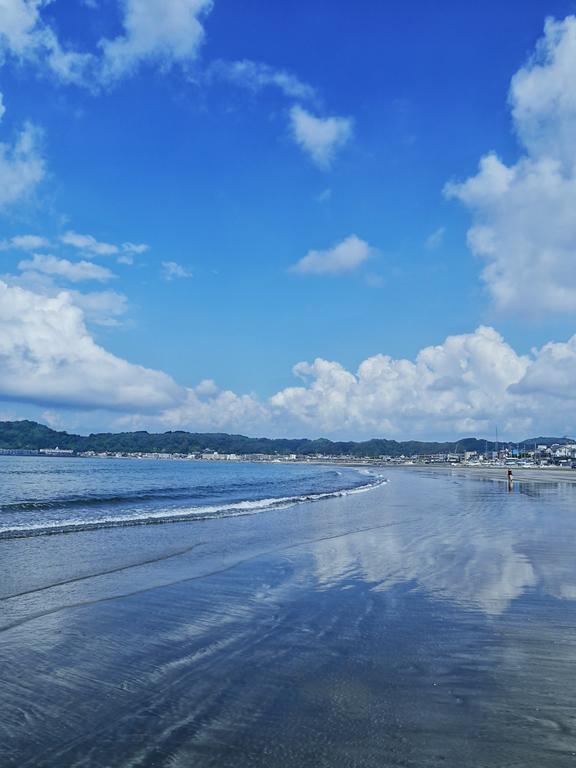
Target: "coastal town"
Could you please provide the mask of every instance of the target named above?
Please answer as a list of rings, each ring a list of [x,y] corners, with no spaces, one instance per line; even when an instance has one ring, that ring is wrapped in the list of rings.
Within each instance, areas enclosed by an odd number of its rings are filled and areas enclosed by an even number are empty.
[[[576,442],[550,444],[535,444],[529,450],[526,445],[514,447],[508,444],[495,450],[424,454],[394,456],[386,455],[367,457],[352,455],[309,454],[249,453],[224,453],[208,450],[190,453],[146,452],[114,452],[76,451],[57,447],[36,449],[0,449],[0,456],[34,456],[50,458],[72,457],[94,459],[118,459],[230,462],[300,463],[331,463],[353,465],[373,465],[377,466],[396,465],[408,466],[419,465],[454,465],[472,467],[502,466],[530,468],[555,468],[576,469]]]

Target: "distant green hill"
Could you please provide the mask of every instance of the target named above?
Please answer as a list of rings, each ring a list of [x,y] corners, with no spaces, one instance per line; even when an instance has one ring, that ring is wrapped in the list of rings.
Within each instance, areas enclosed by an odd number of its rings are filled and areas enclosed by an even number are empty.
[[[327,454],[338,456],[375,457],[382,455],[392,456],[472,451],[484,452],[494,450],[495,446],[493,442],[470,438],[463,439],[456,442],[427,442],[413,441],[401,442],[383,439],[374,439],[362,442],[335,442],[325,439],[285,439],[251,438],[246,436],[220,433],[192,433],[181,431],[174,431],[157,434],[144,431],[120,433],[104,433],[82,436],[54,430],[34,421],[0,421],[0,449],[31,449],[52,448],[71,449],[76,451],[125,452],[192,453],[206,451],[216,451],[220,453],[254,454],[261,453],[285,455],[292,454],[308,455]],[[536,438],[524,442],[528,446],[548,442],[567,442],[568,438]]]
[[[522,441],[519,446],[528,449],[533,449],[534,445],[544,445],[548,446],[555,445],[563,445],[574,442],[574,439],[566,437],[535,437]]]

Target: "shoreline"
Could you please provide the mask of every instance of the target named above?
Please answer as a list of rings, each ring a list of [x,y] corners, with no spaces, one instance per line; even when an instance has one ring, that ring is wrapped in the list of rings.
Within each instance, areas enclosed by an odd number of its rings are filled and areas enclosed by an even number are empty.
[[[410,470],[459,474],[472,478],[498,480],[507,482],[507,470],[512,468],[512,476],[513,482],[569,483],[576,483],[576,470],[557,468],[547,468],[487,467],[479,467],[451,465],[447,466],[437,465],[425,465],[408,464],[404,465],[390,465],[385,468],[394,469],[398,468]]]

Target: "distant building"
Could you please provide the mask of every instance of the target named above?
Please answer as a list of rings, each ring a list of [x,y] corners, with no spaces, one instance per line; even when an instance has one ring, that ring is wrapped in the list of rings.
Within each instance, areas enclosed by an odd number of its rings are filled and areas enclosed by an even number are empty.
[[[38,456],[39,454],[38,450],[20,449],[0,449],[0,455],[11,456]]]
[[[39,452],[41,455],[50,456],[60,457],[69,456],[73,456],[75,451],[71,450],[65,449],[60,449],[57,447],[53,449],[40,449]]]

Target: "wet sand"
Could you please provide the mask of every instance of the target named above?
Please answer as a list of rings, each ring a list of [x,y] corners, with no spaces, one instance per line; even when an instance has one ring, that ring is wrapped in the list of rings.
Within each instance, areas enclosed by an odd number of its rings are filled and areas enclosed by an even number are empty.
[[[0,586],[0,764],[6,768],[154,768],[274,766],[475,768],[480,766],[573,767],[576,754],[575,662],[576,658],[576,486],[520,481],[510,494],[502,484],[460,472],[393,468],[387,485],[371,492],[245,517],[135,528],[105,530],[0,542],[3,577]]]
[[[443,466],[433,467],[429,465],[407,465],[404,469],[428,472],[447,472],[453,475],[461,475],[473,478],[487,478],[507,482],[507,473],[510,468],[513,474],[513,480],[518,482],[571,483],[576,483],[576,470],[560,468],[529,468],[507,467]],[[396,467],[390,467],[392,472]]]

